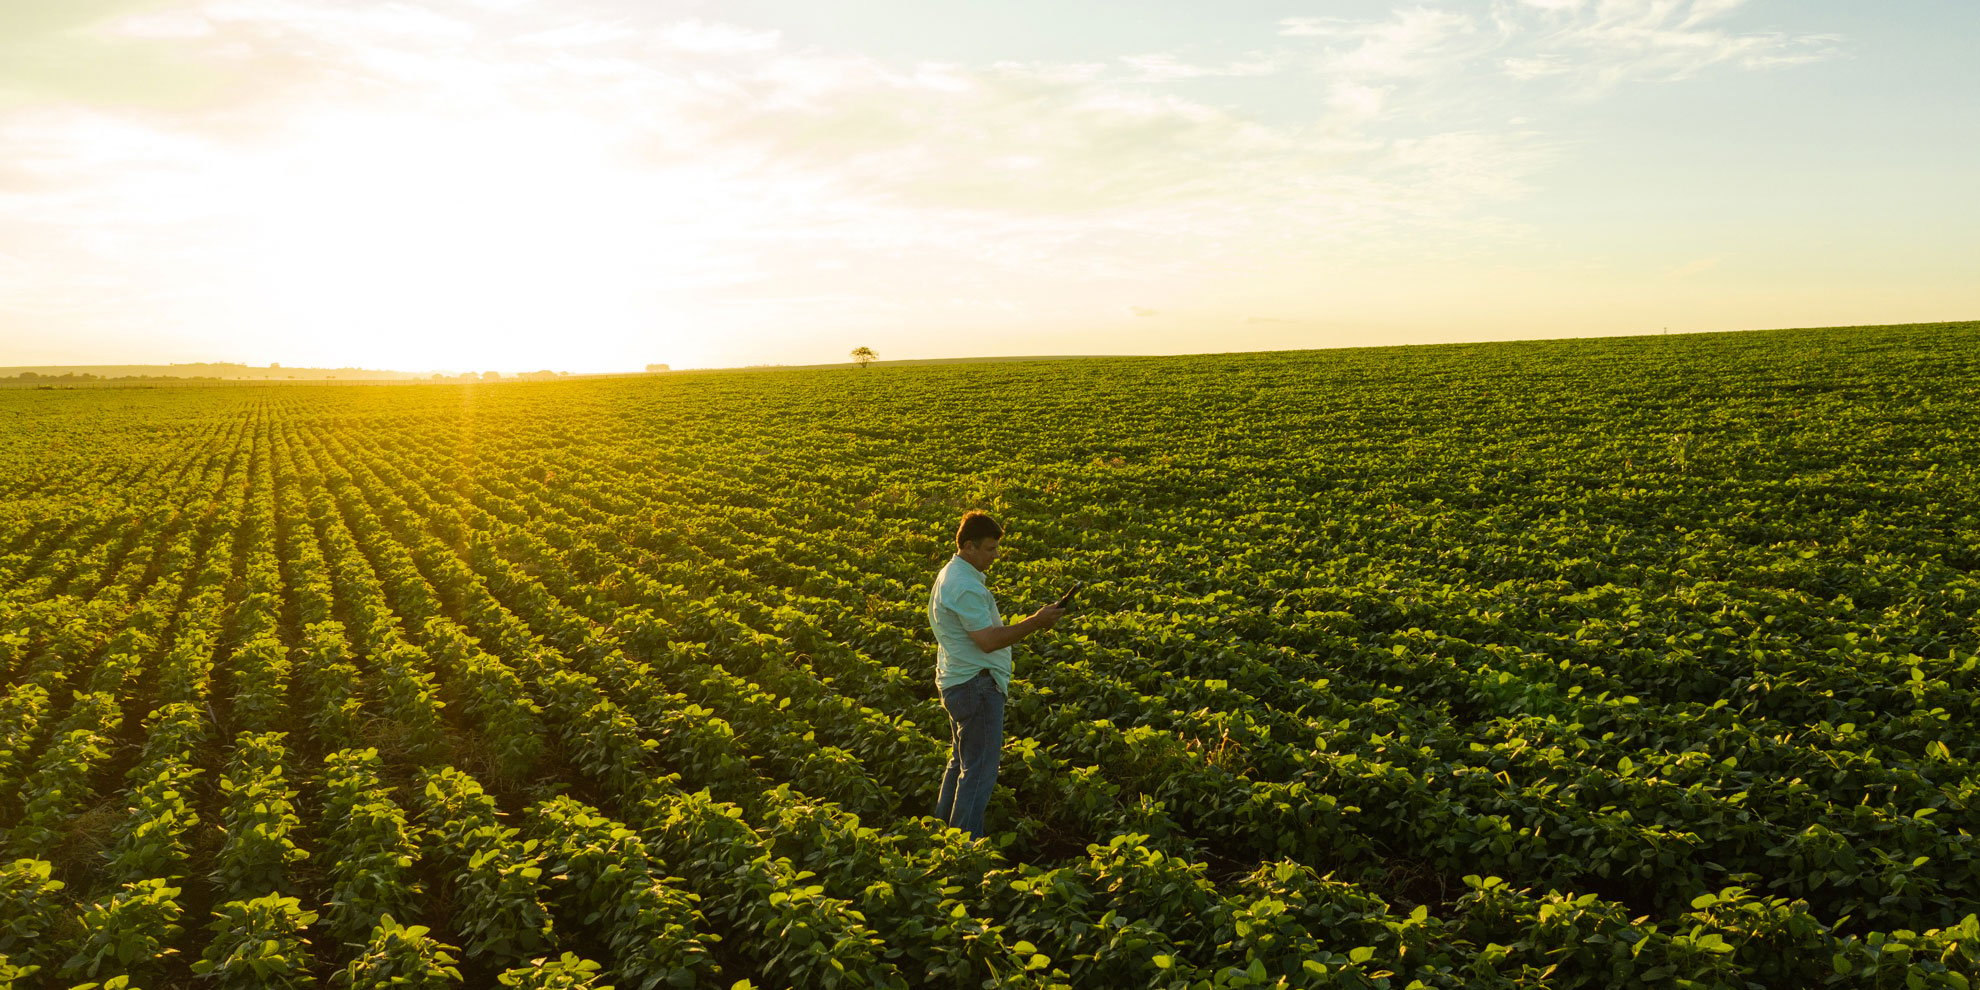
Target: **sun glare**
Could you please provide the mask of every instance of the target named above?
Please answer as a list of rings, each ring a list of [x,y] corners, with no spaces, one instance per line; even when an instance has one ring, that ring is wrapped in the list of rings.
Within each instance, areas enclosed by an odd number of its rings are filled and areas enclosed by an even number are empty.
[[[267,311],[314,338],[319,352],[353,362],[413,369],[546,366],[554,359],[584,359],[554,346],[560,333],[582,325],[590,338],[647,337],[646,353],[660,353],[671,330],[654,300],[670,269],[693,254],[695,224],[654,225],[655,214],[678,214],[692,206],[681,190],[613,165],[604,136],[580,122],[525,116],[436,122],[428,117],[321,116],[285,145],[252,189],[234,191],[254,204],[254,287]]]

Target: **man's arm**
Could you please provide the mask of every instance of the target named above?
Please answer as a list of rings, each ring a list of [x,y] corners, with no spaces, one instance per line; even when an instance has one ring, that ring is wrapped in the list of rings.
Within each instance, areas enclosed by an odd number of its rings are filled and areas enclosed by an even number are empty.
[[[979,649],[987,653],[994,652],[1014,644],[1035,632],[1052,628],[1063,614],[1064,610],[1056,606],[1047,605],[1021,621],[1006,625],[995,625],[967,632]]]

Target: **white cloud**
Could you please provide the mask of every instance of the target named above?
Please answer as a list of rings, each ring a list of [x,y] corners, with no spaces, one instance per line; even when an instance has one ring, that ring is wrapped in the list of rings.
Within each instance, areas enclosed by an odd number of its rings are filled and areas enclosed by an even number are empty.
[[[1283,36],[1300,37],[1320,37],[1327,38],[1351,36],[1358,28],[1358,23],[1346,18],[1334,17],[1298,17],[1284,19],[1279,22],[1280,27],[1279,34]]]
[[[199,15],[221,27],[241,30],[238,40],[256,39],[263,42],[315,40],[326,45],[338,46],[422,43],[444,45],[471,41],[482,31],[475,20],[443,9],[443,5],[421,6],[388,2],[321,3],[310,0],[210,0],[187,5],[198,9]]]
[[[1573,64],[1573,72],[1566,73],[1584,96],[1597,96],[1616,85],[1631,81],[1669,82],[1688,79],[1713,66],[1728,65],[1754,70],[1828,59],[1840,56],[1839,37],[1821,34],[1793,35],[1769,31],[1739,31],[1717,25],[1745,4],[1743,0],[1601,0],[1591,8],[1571,7],[1544,19],[1530,45],[1535,53],[1519,65],[1531,69],[1535,59],[1551,65]],[[1519,68],[1507,66],[1518,78]]]
[[[660,36],[662,46],[677,51],[713,55],[740,55],[764,53],[777,49],[781,43],[781,32],[750,29],[728,24],[707,22],[699,20],[687,20],[675,24],[665,29]]]
[[[1109,68],[1107,64],[1098,62],[1058,63],[1024,62],[1005,60],[992,63],[992,70],[1005,76],[1055,84],[1074,84],[1094,81],[1103,76]]]
[[[1323,73],[1359,82],[1465,77],[1478,61],[1489,57],[1500,73],[1519,82],[1557,77],[1561,91],[1584,99],[1598,96],[1625,82],[1666,82],[1687,79],[1718,65],[1756,71],[1840,57],[1842,40],[1834,35],[1735,30],[1726,23],[1746,5],[1742,0],[1497,0],[1484,20],[1461,11],[1419,7],[1401,8],[1384,19],[1360,21],[1337,17],[1294,17],[1278,22],[1282,38],[1316,39],[1316,66]]]
[[[1282,20],[1279,35],[1353,44],[1328,49],[1325,60],[1327,70],[1355,76],[1394,77],[1420,76],[1444,70],[1471,57],[1481,43],[1476,22],[1466,14],[1418,7],[1401,10],[1385,21],[1359,22],[1338,18],[1294,18]]]
[[[1689,29],[1708,21],[1719,19],[1744,6],[1747,0],[1693,0],[1683,20],[1679,25],[1679,29]]]
[[[1434,197],[1425,197],[1425,207],[1443,200],[1440,215],[1456,214],[1463,203],[1500,201],[1517,198],[1529,191],[1525,177],[1535,172],[1547,162],[1552,152],[1500,132],[1444,132],[1420,138],[1399,139],[1395,144],[1393,159],[1399,168],[1427,176],[1421,188],[1434,191]]]
[[[1327,102],[1332,109],[1351,121],[1360,122],[1373,121],[1381,115],[1389,88],[1368,85],[1346,80],[1334,84],[1328,94]]]
[[[1120,56],[1120,61],[1138,71],[1137,80],[1155,82],[1208,77],[1240,77],[1272,75],[1282,70],[1281,62],[1269,55],[1255,55],[1247,59],[1220,65],[1202,65],[1187,63],[1168,53]]]
[[[1724,255],[1714,255],[1696,259],[1675,267],[1667,273],[1668,277],[1676,279],[1687,278],[1715,268],[1725,260]]]
[[[214,33],[214,24],[194,11],[176,10],[139,13],[113,19],[100,25],[96,32],[104,36],[151,40],[182,40],[206,37]]]
[[[1565,73],[1571,71],[1572,66],[1564,55],[1550,53],[1532,57],[1507,57],[1501,61],[1507,76],[1519,80],[1528,80]]]
[[[578,49],[627,41],[639,37],[639,32],[623,22],[581,21],[519,36],[514,41],[519,46],[552,49]]]

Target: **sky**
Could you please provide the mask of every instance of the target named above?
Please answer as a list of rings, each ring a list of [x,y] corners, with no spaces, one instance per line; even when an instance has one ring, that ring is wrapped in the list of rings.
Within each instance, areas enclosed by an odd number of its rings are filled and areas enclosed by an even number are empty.
[[[888,359],[1035,354],[1160,354],[1980,319],[1980,59],[1980,4],[1954,0],[1449,0],[1427,3],[1147,0],[1129,3],[755,0],[67,0],[0,3],[0,365],[228,361],[427,370],[602,371],[837,361],[861,345]]]

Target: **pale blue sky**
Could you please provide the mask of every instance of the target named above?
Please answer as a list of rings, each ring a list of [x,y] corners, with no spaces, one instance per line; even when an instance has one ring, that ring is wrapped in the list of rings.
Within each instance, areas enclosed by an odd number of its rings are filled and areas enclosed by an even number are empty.
[[[81,0],[0,8],[0,364],[176,360],[575,370],[833,360],[860,343],[897,358],[1028,353],[1154,353],[1980,318],[1980,74],[1971,55],[1980,3],[1811,0],[1481,0],[1441,3],[1002,3],[548,0]]]

